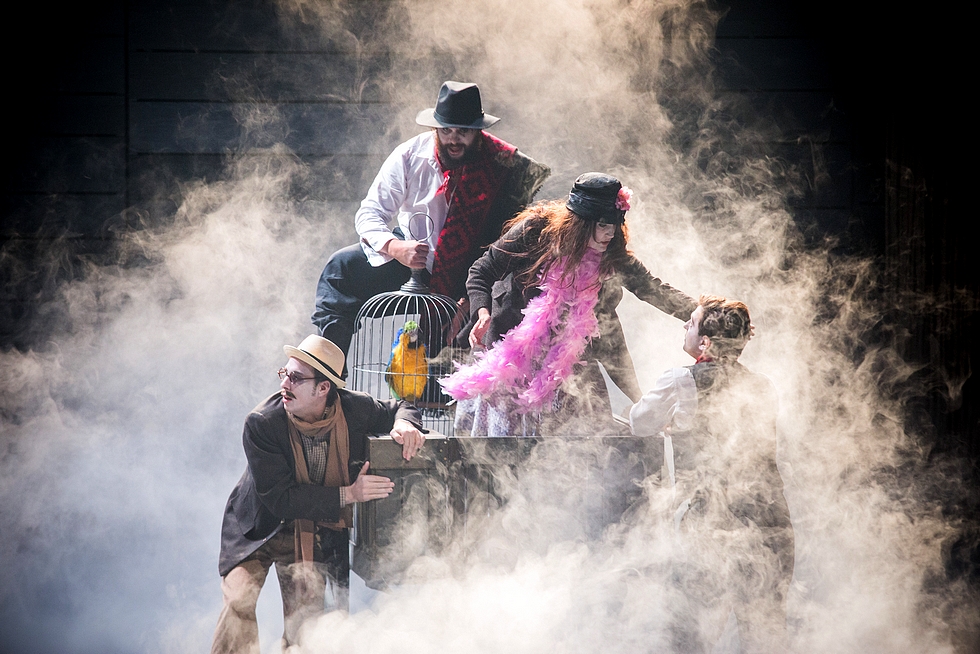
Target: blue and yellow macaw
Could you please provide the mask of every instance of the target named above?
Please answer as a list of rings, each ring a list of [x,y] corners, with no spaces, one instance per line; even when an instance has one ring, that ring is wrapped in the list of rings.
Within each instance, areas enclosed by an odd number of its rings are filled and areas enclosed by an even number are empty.
[[[387,368],[385,378],[392,392],[397,398],[409,401],[416,401],[421,397],[428,379],[428,365],[425,346],[419,341],[419,324],[413,320],[405,323],[396,336]]]

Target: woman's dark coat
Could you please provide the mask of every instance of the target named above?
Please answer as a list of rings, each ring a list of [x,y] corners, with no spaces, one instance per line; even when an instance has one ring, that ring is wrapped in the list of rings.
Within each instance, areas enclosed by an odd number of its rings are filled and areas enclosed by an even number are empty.
[[[470,268],[466,286],[470,305],[471,323],[475,321],[481,307],[491,312],[491,324],[483,343],[489,346],[522,321],[527,302],[541,292],[536,286],[525,287],[518,278],[534,263],[531,254],[546,223],[545,218],[531,217],[517,224],[499,239]],[[600,337],[593,340],[585,355],[585,360],[597,360],[601,362],[614,382],[636,403],[642,395],[616,310],[625,288],[642,300],[664,312],[686,321],[697,305],[693,298],[654,277],[638,259],[629,254],[625,265],[602,284],[595,312],[599,322]]]

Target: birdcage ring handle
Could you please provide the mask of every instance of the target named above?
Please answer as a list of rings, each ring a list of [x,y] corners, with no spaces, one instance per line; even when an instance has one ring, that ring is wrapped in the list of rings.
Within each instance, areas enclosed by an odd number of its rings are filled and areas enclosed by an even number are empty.
[[[420,211],[412,214],[407,221],[408,233],[409,238],[418,241],[424,241],[428,240],[434,230],[434,223],[431,217],[425,212]],[[413,222],[419,216],[424,217],[426,230],[424,235],[416,235],[413,229],[412,230]]]

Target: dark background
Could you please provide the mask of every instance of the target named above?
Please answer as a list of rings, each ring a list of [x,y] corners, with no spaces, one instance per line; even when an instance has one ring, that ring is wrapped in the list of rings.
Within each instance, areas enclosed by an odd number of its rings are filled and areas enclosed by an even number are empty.
[[[113,259],[119,233],[167,224],[179,204],[181,182],[220,178],[228,155],[283,142],[312,168],[294,190],[294,197],[354,208],[387,151],[360,148],[357,129],[393,113],[383,88],[366,85],[353,95],[345,85],[355,71],[362,80],[392,65],[382,44],[366,52],[298,28],[284,41],[274,7],[264,2],[170,2],[133,0],[72,7],[54,14],[44,6],[23,7],[4,45],[8,130],[5,146],[0,238],[0,347],[26,349],[42,344],[52,324],[51,310],[43,308],[58,284],[83,273],[85,262]],[[978,390],[971,363],[977,361],[978,265],[973,257],[966,201],[967,154],[972,148],[961,41],[964,20],[937,4],[927,14],[900,9],[898,5],[856,6],[851,3],[790,3],[779,0],[750,0],[710,5],[723,11],[713,55],[719,94],[728,97],[759,124],[766,152],[799,171],[801,183],[789,202],[805,248],[824,249],[831,261],[863,256],[873,263],[871,275],[859,288],[881,317],[851,340],[855,359],[868,347],[891,346],[918,372],[881,389],[902,399],[907,427],[921,448],[921,462],[908,474],[929,474],[932,466],[956,465],[969,488],[977,487],[976,464],[980,451]],[[277,106],[287,123],[267,133],[245,132],[235,120],[240,108],[258,103]],[[970,530],[947,550],[947,574],[977,580],[978,553]],[[350,24],[368,36],[373,22],[397,6],[378,0],[351,3]],[[667,85],[662,102],[676,123],[696,120],[681,88],[672,96]],[[975,518],[976,501],[960,497],[945,507],[953,518]],[[819,320],[831,320],[840,308],[829,302]]]

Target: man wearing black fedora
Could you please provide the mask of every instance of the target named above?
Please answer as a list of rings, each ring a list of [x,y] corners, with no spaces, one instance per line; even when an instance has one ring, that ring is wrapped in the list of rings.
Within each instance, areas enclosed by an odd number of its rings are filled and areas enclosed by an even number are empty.
[[[455,300],[465,298],[467,270],[489,244],[499,238],[503,224],[529,204],[551,170],[517,151],[515,147],[483,131],[500,119],[484,112],[477,84],[448,81],[442,84],[435,107],[418,112],[416,123],[432,129],[399,145],[384,162],[354,218],[360,242],[335,252],[327,262],[318,283],[312,321],[324,336],[346,351],[354,332],[354,319],[361,306],[375,294],[396,290],[409,279],[411,269],[423,269],[432,290]]]
[[[368,434],[389,432],[403,447],[403,458],[411,459],[423,444],[420,414],[413,406],[397,401],[379,401],[364,393],[348,391],[340,375],[345,357],[336,345],[318,335],[310,335],[298,347],[284,346],[288,361],[279,371],[280,390],[259,404],[247,417],[242,438],[248,466],[227,502],[222,525],[219,564],[224,602],[212,643],[212,654],[259,654],[256,602],[270,568],[275,563],[283,602],[284,622],[283,649],[296,643],[301,623],[323,612],[328,580],[333,591],[333,608],[346,609],[349,566],[348,532],[354,503],[388,497],[394,484],[386,477],[368,474],[366,447]]]

